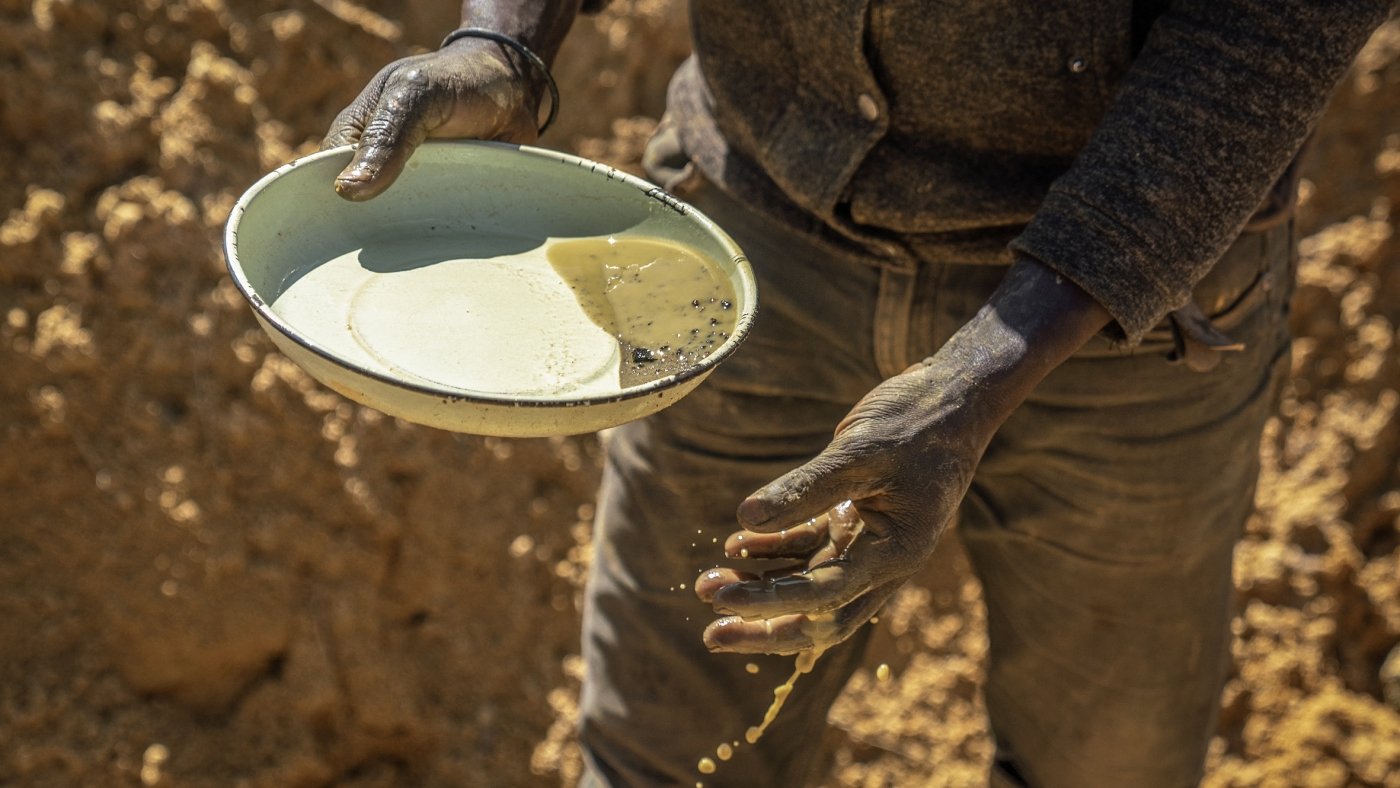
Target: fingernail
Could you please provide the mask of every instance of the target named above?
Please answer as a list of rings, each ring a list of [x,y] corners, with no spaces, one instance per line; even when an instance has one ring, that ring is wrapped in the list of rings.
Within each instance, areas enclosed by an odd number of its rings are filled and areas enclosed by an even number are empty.
[[[724,603],[716,600],[711,600],[711,606],[714,612],[721,616],[738,616],[739,612],[735,609]]]
[[[722,632],[729,627],[740,622],[738,618],[721,618],[708,625],[702,634],[703,643],[710,651],[718,653],[730,651],[728,647],[723,641]]]
[[[721,616],[738,616],[741,612],[732,606],[737,601],[741,606],[749,595],[741,588],[737,588],[735,584],[722,587],[716,591],[710,602],[712,609]],[[736,595],[739,599],[735,599]]]
[[[751,498],[743,501],[738,508],[738,515],[741,522],[753,526],[761,525],[772,519],[772,515],[763,511],[763,505],[760,501]]]
[[[370,180],[376,175],[374,171],[361,165],[345,171],[337,178],[338,181],[348,183],[362,183]]]

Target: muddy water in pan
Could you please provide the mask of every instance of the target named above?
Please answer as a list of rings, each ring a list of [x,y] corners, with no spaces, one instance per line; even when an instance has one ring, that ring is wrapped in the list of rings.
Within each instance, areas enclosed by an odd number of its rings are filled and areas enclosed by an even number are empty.
[[[690,248],[661,239],[631,236],[543,240],[473,235],[468,237],[403,237],[378,249],[355,249],[329,260],[312,262],[289,275],[271,308],[306,341],[368,370],[412,383],[506,396],[603,396],[692,368],[730,337],[738,316],[732,286],[718,265]]]
[[[555,242],[546,253],[553,267],[574,292],[581,307],[591,320],[617,339],[620,345],[620,383],[626,388],[683,371],[695,365],[726,340],[735,326],[734,290],[717,266],[691,249],[664,240],[626,237]]]

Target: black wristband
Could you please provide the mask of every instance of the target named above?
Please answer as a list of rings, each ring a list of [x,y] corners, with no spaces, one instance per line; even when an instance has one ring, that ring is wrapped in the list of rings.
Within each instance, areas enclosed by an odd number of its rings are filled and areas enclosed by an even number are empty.
[[[555,119],[560,104],[558,86],[548,67],[539,56],[513,37],[497,32],[475,27],[464,27],[456,30],[448,34],[440,45],[440,50],[463,38],[480,38],[490,40],[514,50],[523,57],[545,77],[551,98],[549,113],[543,123],[538,126],[538,133],[542,135]]]

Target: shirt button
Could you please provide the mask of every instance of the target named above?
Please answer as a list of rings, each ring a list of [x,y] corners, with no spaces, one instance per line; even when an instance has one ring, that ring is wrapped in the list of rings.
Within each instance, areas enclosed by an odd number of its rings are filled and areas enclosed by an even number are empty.
[[[880,117],[880,109],[873,97],[865,93],[861,93],[857,98],[857,106],[860,114],[867,122],[874,122]]]
[[[1085,72],[1088,68],[1088,63],[1083,57],[1073,57],[1068,63],[1068,69],[1073,73],[1077,74]]]

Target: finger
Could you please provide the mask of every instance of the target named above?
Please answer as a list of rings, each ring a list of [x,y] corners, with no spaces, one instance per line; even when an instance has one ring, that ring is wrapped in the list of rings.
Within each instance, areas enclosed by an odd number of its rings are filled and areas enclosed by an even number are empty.
[[[772,580],[805,571],[805,565],[796,565],[766,572],[761,575],[727,567],[717,567],[704,571],[697,577],[694,587],[697,596],[706,603],[712,602],[713,596],[720,588],[738,583],[758,582],[764,579]]]
[[[805,616],[796,615],[758,621],[746,621],[738,617],[727,617],[718,619],[710,623],[703,632],[703,640],[707,648],[715,652],[746,653],[791,654],[813,648],[814,642],[806,630],[808,622]]]
[[[708,625],[703,634],[704,643],[712,652],[788,654],[815,648],[826,649],[845,641],[853,635],[877,613],[904,581],[898,580],[877,587],[831,614],[818,616],[790,615],[758,620],[746,620],[738,616],[721,618]]]
[[[824,516],[774,533],[758,533],[742,531],[731,534],[725,541],[724,548],[727,558],[765,559],[780,558],[806,558],[823,546],[828,540],[826,524],[828,517]]]
[[[353,144],[359,141],[369,116],[377,104],[389,75],[393,72],[396,64],[391,64],[379,71],[354,100],[336,116],[321,144],[321,150],[348,144]]]
[[[738,506],[737,516],[740,524],[746,529],[758,532],[770,532],[817,517],[842,501],[866,499],[876,492],[869,480],[880,476],[870,472],[868,459],[863,463],[857,455],[845,451],[836,441],[811,461],[797,468],[753,493]]]
[[[852,501],[848,500],[836,505],[827,513],[827,536],[835,557],[843,555],[864,527],[864,521],[858,508]]]
[[[410,156],[427,136],[428,99],[425,94],[427,78],[420,69],[411,68],[393,73],[387,80],[383,90],[360,134],[359,145],[351,162],[336,179],[336,190],[341,196],[354,201],[366,200],[378,195],[390,186],[403,170]]]
[[[858,574],[860,570],[843,560],[836,560],[808,570],[775,577],[770,575],[759,578],[726,584],[715,590],[710,601],[716,612],[725,615],[736,615],[748,619],[765,619],[791,614],[820,614],[841,606],[868,590],[869,586]]]
[[[737,615],[750,619],[802,613],[812,615],[834,610],[848,604],[868,591],[893,579],[908,578],[922,563],[924,556],[912,554],[905,544],[887,537],[872,536],[865,539],[855,539],[842,553],[836,553],[835,542],[824,548],[814,559],[830,556],[825,562],[814,565],[812,569],[778,577],[769,576],[732,583],[715,590],[710,601],[717,613]],[[883,515],[872,513],[878,522]]]
[[[806,523],[771,534],[757,534],[745,531],[731,535],[730,539],[741,545],[740,557],[756,557],[762,559],[801,558],[809,568],[843,556],[864,525],[852,502],[846,501],[819,517]],[[770,552],[762,554],[765,541],[778,542],[777,546]],[[760,554],[754,555],[754,544],[760,548]],[[751,555],[742,555],[746,548]]]
[[[850,603],[838,609],[831,615],[814,620],[807,626],[807,634],[812,640],[815,647],[826,649],[842,642],[849,638],[879,612],[885,603],[906,580],[900,579],[881,585],[858,597]]]
[[[694,589],[697,596],[703,601],[707,603],[711,602],[714,593],[724,586],[749,581],[757,580],[759,576],[751,573],[724,567],[717,567],[701,573],[694,583]]]
[[[343,145],[353,144],[359,141],[364,125],[364,119],[365,109],[358,98],[356,101],[338,114],[322,141],[320,149],[325,150]]]

